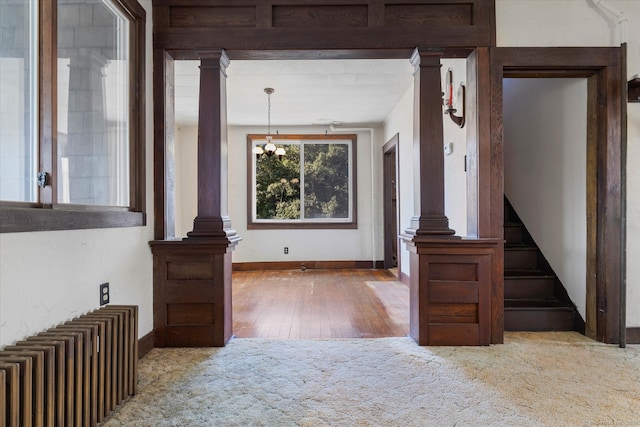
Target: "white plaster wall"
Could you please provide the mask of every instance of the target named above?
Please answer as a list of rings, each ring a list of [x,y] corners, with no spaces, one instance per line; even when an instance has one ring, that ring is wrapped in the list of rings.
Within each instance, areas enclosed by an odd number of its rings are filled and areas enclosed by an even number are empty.
[[[397,148],[398,152],[397,177],[398,205],[397,204],[399,232],[403,232],[410,227],[410,220],[413,215],[413,119],[413,95],[414,90],[412,85],[406,92],[385,121],[383,131],[382,146],[397,133],[399,140]],[[400,263],[398,267],[401,272],[409,276],[410,272],[409,254],[404,243],[400,242],[398,248]]]
[[[147,192],[147,227],[0,234],[0,348],[96,308],[99,304],[99,283],[110,282],[112,304],[134,304],[140,306],[139,337],[151,332],[153,326],[152,307],[152,258],[148,243],[153,237],[153,163],[152,70],[152,21],[151,0],[139,0],[147,14],[146,37],[147,46],[146,65],[146,160]]]
[[[613,17],[603,12],[589,0],[496,0],[496,33],[498,46],[620,46],[620,34],[617,22]],[[640,103],[628,103],[628,127],[627,212],[627,327],[640,326],[640,264],[632,261],[640,257],[640,169],[633,160],[640,158]],[[632,0],[606,0],[608,4],[624,12],[629,21],[627,43],[627,73],[629,77],[640,72],[640,1]]]
[[[445,114],[443,120],[444,144],[453,143],[453,149],[452,154],[445,154],[444,158],[445,174],[445,213],[449,220],[449,227],[456,231],[457,236],[467,236],[467,187],[465,166],[467,126],[460,128]],[[452,70],[454,89],[454,107],[458,110],[455,114],[459,116],[462,114],[462,93],[460,87],[461,82],[466,86],[466,59],[443,59],[441,71],[443,86],[446,81],[446,74],[449,68]]]
[[[175,137],[175,236],[181,238],[186,237],[186,234],[193,229],[193,221],[197,214],[197,126],[182,126],[176,128]]]
[[[229,214],[233,227],[243,239],[233,253],[233,262],[329,260],[383,260],[382,208],[382,155],[377,148],[380,144],[381,129],[373,126],[374,148],[373,169],[371,154],[371,132],[367,130],[358,131],[357,151],[358,161],[357,168],[358,228],[354,230],[247,230],[247,204],[246,135],[252,133],[264,133],[264,127],[242,127],[234,126],[228,128],[229,153]],[[180,162],[176,166],[176,218],[180,218],[176,223],[177,236],[182,237],[191,230],[197,206],[196,189],[197,129],[193,127],[180,127],[177,133],[176,142],[176,157]],[[278,127],[279,133],[324,133],[325,127]],[[283,247],[289,247],[289,255],[284,254]]]
[[[582,317],[586,318],[586,120],[587,85],[586,79],[505,79],[503,93],[505,193],[535,241],[538,245],[563,284]]]

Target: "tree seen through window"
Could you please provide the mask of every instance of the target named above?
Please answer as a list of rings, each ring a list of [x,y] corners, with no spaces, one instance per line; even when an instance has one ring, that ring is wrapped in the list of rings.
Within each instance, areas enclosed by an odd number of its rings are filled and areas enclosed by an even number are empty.
[[[350,184],[350,146],[348,142],[300,141],[300,142],[284,144],[286,155],[280,160],[275,156],[262,156],[255,160],[255,220],[296,220],[333,221],[348,220],[350,216],[351,189]]]

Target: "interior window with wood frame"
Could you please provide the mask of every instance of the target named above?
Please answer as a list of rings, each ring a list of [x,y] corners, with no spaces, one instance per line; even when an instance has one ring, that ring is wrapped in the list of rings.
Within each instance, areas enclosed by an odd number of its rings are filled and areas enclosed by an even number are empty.
[[[9,232],[116,227],[144,225],[145,180],[144,147],[144,51],[145,11],[136,0],[61,0],[49,2],[20,2],[0,0],[0,33],[14,35],[0,39],[0,232]]]
[[[357,228],[356,185],[357,134],[332,135],[274,135],[272,142],[278,150],[266,149],[267,135],[249,134],[247,138],[248,201],[248,229],[320,228]]]

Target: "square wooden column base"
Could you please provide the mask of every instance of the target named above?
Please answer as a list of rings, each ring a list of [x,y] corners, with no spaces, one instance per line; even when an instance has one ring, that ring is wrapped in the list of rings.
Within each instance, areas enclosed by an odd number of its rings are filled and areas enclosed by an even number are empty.
[[[154,283],[153,299],[155,347],[223,347],[232,336],[232,308],[231,285],[232,260],[231,253],[237,243],[224,238],[175,241],[151,241],[150,245],[153,253]]]
[[[403,238],[410,253],[410,335],[420,346],[457,345],[486,345],[503,342],[504,317],[502,256],[503,244],[501,239],[446,239],[404,235]]]

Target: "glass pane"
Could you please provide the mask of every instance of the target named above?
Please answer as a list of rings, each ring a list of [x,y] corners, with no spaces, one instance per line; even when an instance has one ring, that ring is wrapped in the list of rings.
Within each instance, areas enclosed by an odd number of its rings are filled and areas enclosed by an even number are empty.
[[[37,49],[38,31],[37,2],[30,1],[0,0],[0,200],[10,201],[37,202],[36,172],[37,168]]]
[[[347,144],[304,144],[304,214],[305,218],[336,218],[344,219],[349,217],[349,152]]]
[[[122,206],[129,206],[129,47],[129,21],[109,0],[58,0],[58,188],[58,202],[63,203]]]
[[[280,161],[276,155],[270,157],[265,155],[256,159],[256,219],[300,219],[300,149],[298,145],[286,145],[286,154]]]

